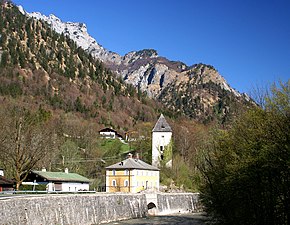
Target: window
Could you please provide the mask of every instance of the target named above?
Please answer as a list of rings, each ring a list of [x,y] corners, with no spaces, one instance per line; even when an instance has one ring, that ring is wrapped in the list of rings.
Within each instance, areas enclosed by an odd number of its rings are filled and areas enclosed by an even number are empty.
[[[112,186],[115,187],[116,187],[116,180],[112,180]]]
[[[112,175],[116,176],[114,175],[116,175],[116,170],[112,170]]]
[[[129,184],[128,180],[125,180],[124,182],[124,186],[127,187],[129,186]]]
[[[125,175],[129,175],[129,170],[125,170]]]

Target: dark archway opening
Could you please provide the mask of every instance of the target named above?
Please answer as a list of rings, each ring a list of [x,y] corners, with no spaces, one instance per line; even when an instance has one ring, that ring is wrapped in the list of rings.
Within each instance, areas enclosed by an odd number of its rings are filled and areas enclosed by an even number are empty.
[[[156,205],[154,203],[150,202],[147,206],[148,210],[155,208],[156,208]]]

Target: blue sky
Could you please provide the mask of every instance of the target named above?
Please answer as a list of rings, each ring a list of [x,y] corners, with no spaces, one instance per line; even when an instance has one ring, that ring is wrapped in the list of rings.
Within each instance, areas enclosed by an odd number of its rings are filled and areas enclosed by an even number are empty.
[[[97,42],[107,49],[123,55],[131,51],[152,48],[157,50],[159,55],[172,60],[181,61],[189,65],[201,62],[207,64],[213,65],[228,82],[232,87],[241,92],[250,92],[253,87],[260,87],[280,80],[284,82],[290,78],[290,0],[198,0],[85,0],[12,0],[15,4],[23,6],[27,12],[40,12],[45,15],[54,14],[63,21],[82,22],[86,24],[89,34],[95,38]]]

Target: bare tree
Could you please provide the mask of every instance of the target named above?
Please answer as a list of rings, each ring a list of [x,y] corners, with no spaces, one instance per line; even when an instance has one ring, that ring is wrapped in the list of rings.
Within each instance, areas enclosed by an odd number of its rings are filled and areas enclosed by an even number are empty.
[[[22,110],[10,109],[0,115],[1,117],[0,145],[1,155],[1,161],[5,160],[7,166],[9,166],[14,178],[16,181],[16,189],[18,190],[20,185],[27,177],[29,173],[37,163],[45,157],[47,152],[52,149],[56,138],[51,129],[48,129],[49,120],[46,118],[39,112],[32,113],[26,110]]]
[[[270,89],[270,88],[269,84],[260,84],[262,85],[257,84],[256,86],[253,86],[249,93],[250,97],[262,108],[264,109],[266,104],[266,98],[269,97]]]

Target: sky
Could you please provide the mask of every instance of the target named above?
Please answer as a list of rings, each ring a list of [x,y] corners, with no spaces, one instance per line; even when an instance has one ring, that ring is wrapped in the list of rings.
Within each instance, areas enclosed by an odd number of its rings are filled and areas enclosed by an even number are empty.
[[[17,5],[22,5],[27,12],[39,12],[45,15],[54,14],[64,22],[84,22],[87,26],[88,32],[100,45],[109,50],[124,55],[128,52],[151,48],[157,50],[158,54],[171,60],[183,62],[189,66],[198,63],[208,64],[214,66],[233,88],[241,92],[251,93],[252,89],[264,87],[279,81],[286,82],[290,77],[290,0],[284,0],[81,0],[12,0]]]

